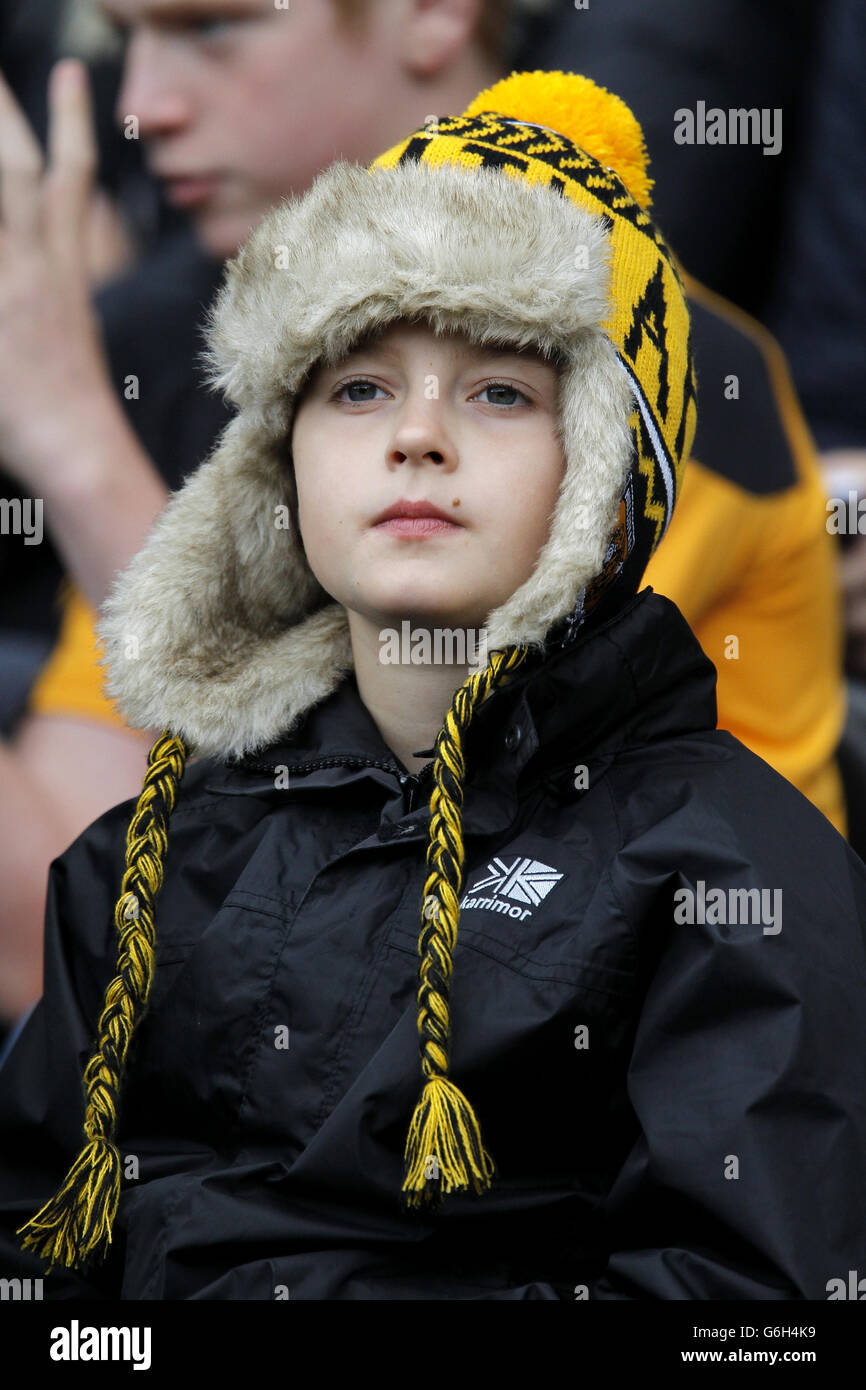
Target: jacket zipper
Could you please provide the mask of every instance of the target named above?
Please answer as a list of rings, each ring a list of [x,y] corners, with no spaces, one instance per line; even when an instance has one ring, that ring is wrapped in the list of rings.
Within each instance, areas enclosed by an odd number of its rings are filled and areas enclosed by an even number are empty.
[[[404,813],[411,813],[416,807],[415,799],[423,781],[434,764],[431,760],[418,773],[412,774],[400,773],[399,779],[404,795]]]
[[[349,755],[317,759],[293,765],[293,770],[307,772],[335,766],[375,767],[394,773],[400,770],[392,763],[387,764],[377,760]],[[275,765],[256,760],[245,760],[243,764],[243,769],[264,772],[275,772],[277,769]]]

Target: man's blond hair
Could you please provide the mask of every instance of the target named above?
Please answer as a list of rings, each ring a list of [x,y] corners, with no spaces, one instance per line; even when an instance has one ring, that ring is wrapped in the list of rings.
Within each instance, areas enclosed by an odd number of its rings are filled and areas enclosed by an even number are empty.
[[[479,17],[474,36],[474,40],[486,58],[495,65],[501,66],[506,62],[511,17],[517,12],[541,13],[550,8],[550,0],[480,0]],[[347,23],[362,25],[365,12],[369,9],[370,0],[331,0]]]

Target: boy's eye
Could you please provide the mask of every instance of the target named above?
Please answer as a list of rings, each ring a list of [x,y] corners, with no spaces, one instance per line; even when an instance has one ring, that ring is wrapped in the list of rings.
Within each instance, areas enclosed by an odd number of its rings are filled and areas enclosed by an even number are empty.
[[[366,379],[357,379],[342,384],[335,393],[334,399],[346,400],[350,403],[363,403],[377,398],[372,392],[384,390],[375,383]],[[343,393],[347,391],[359,393],[346,398]]]
[[[493,397],[487,402],[495,405],[510,406],[520,403],[513,399],[503,399],[503,396],[519,397],[522,402],[531,403],[525,394],[512,385],[502,382],[490,382],[476,395],[483,396],[485,392],[493,393]]]
[[[380,392],[382,396],[387,396],[387,392],[377,384],[365,378],[358,378],[344,383],[336,389],[332,398],[350,403],[364,403],[377,399],[376,392]],[[532,403],[526,395],[513,385],[503,382],[488,382],[472,399],[483,397],[485,393],[493,393],[486,403],[507,407],[511,407],[523,403],[528,404]]]

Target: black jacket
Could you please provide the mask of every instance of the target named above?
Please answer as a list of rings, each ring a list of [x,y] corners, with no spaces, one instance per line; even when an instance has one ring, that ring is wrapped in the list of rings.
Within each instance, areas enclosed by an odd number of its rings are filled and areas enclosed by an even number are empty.
[[[499,1173],[487,1195],[451,1195],[434,1214],[404,1213],[399,1201],[405,1131],[421,1085],[415,1000],[430,770],[410,777],[385,745],[350,676],[283,743],[247,760],[202,759],[188,766],[171,823],[165,882],[156,906],[158,964],[149,1009],[132,1042],[118,1137],[126,1171],[110,1257],[83,1277],[51,1273],[44,1296],[179,1299],[826,1299],[828,1281],[866,1267],[866,869],[826,819],[797,791],[729,734],[716,730],[715,673],[675,606],[646,588],[615,617],[496,691],[475,716],[467,738],[464,816],[465,874],[452,986],[451,1075],[472,1103]],[[81,1143],[83,1069],[114,960],[113,916],[132,801],[101,816],[50,868],[44,993],[0,1073],[0,1267],[6,1276],[43,1272],[13,1233],[53,1191]],[[708,924],[675,922],[675,891],[716,889],[781,889],[782,916]]]

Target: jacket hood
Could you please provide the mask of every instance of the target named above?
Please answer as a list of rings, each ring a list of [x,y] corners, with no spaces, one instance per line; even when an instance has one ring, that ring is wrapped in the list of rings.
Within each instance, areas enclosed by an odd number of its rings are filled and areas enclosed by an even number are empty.
[[[573,74],[518,74],[480,95],[464,117],[440,118],[379,158],[369,170],[341,162],[322,172],[305,196],[286,199],[267,214],[231,263],[208,318],[205,358],[210,381],[238,408],[211,454],[169,502],[103,606],[98,632],[105,649],[106,689],[132,727],[171,729],[200,755],[234,756],[264,748],[336,688],[353,665],[346,610],[327,595],[310,568],[299,537],[278,519],[298,515],[290,445],[292,417],[303,383],[317,362],[335,363],[366,334],[400,318],[425,321],[439,334],[459,328],[478,343],[532,345],[561,362],[559,427],[566,467],[550,530],[533,572],[483,623],[487,652],[519,647],[543,653],[552,630],[566,621],[572,635],[600,601],[621,603],[636,591],[643,568],[669,522],[696,421],[688,313],[674,261],[642,205],[648,197],[641,129],[620,100]],[[597,146],[601,160],[579,145],[577,137]]]

